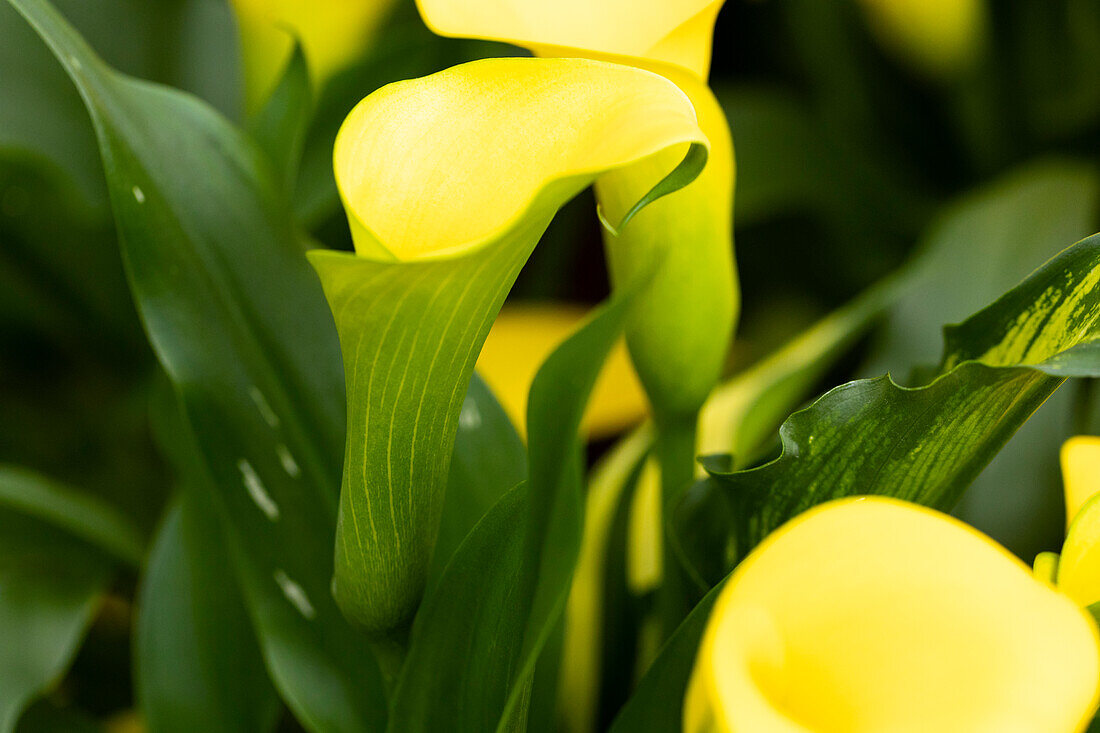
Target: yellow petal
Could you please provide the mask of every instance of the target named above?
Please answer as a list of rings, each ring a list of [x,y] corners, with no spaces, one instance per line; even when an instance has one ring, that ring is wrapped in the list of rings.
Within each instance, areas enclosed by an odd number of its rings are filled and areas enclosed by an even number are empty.
[[[1100,601],[1100,496],[1094,496],[1080,510],[1070,527],[1058,565],[1057,583],[1060,590],[1076,600],[1082,606],[1087,606]]]
[[[292,45],[292,34],[300,39],[314,83],[319,86],[333,74],[363,55],[373,35],[394,4],[394,0],[230,0],[237,17],[242,51],[247,109],[255,111],[260,106],[275,84],[288,58]]]
[[[587,310],[581,306],[564,304],[512,304],[504,307],[498,316],[478,358],[477,369],[521,432],[525,432],[526,403],[531,382],[542,363],[556,347],[578,328],[587,315]],[[598,379],[585,414],[582,430],[589,438],[598,439],[614,435],[644,418],[647,406],[644,393],[630,362],[625,343],[621,341],[610,354]]]
[[[1065,492],[1067,529],[1087,501],[1100,492],[1100,437],[1090,436],[1076,436],[1065,442],[1061,451],[1061,463]]]
[[[1033,578],[1027,567],[982,534],[943,514],[892,499],[867,498],[827,503],[800,516],[769,537],[737,569],[722,592],[705,632],[685,705],[685,730],[772,733],[780,731],[845,731],[849,733],[911,731],[1070,733],[1084,729],[1096,708],[1100,675],[1100,640],[1090,615],[1050,586]]]
[[[937,76],[949,75],[967,66],[975,60],[985,29],[985,0],[861,0],[869,22],[883,45],[919,70]]]
[[[416,0],[427,26],[440,35],[505,41],[531,49],[540,55],[549,56],[603,55],[629,57],[678,65],[705,79],[710,63],[713,25],[724,0],[503,0]]]
[[[336,180],[347,211],[357,252],[374,258],[408,260],[455,255],[483,246],[508,230],[553,211],[603,172],[645,159],[675,146],[677,158],[684,159],[689,144],[709,146],[698,126],[691,102],[676,86],[659,75],[616,64],[589,60],[498,58],[469,63],[420,79],[392,84],[369,96],[351,112],[337,138],[334,157]]]

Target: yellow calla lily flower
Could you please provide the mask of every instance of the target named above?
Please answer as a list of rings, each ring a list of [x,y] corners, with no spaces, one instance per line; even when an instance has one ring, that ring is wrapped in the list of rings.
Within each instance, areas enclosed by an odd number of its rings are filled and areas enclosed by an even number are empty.
[[[525,426],[527,398],[531,383],[539,368],[552,351],[580,326],[589,311],[581,306],[557,303],[521,304],[505,305],[496,319],[478,358],[477,369],[522,434],[526,433]],[[648,410],[645,395],[631,364],[624,342],[620,342],[610,354],[592,393],[582,426],[583,433],[592,439],[609,437],[642,420]]]
[[[918,69],[936,76],[947,76],[971,64],[976,58],[984,33],[986,18],[985,0],[861,0],[868,21],[882,45]]]
[[[237,17],[242,54],[247,109],[254,111],[258,109],[276,83],[292,49],[293,35],[300,39],[315,84],[319,85],[361,55],[371,38],[394,4],[394,0],[230,0]]]
[[[334,315],[344,357],[348,400],[348,434],[337,531],[334,594],[345,613],[365,629],[384,633],[407,624],[422,594],[437,529],[464,386],[468,383],[479,351],[514,279],[558,208],[605,173],[675,149],[681,162],[631,206],[622,224],[654,200],[692,181],[705,163],[708,145],[688,97],[668,79],[636,68],[593,60],[510,58],[464,64],[424,78],[389,85],[369,96],[350,113],[335,142],[334,161],[336,180],[348,217],[356,253],[311,252]],[[393,418],[404,411],[417,416],[406,431]]]
[[[631,357],[657,415],[675,418],[695,413],[720,378],[740,304],[733,260],[732,223],[734,168],[733,150],[727,120],[705,82],[710,62],[713,26],[722,0],[562,0],[416,0],[423,19],[436,33],[451,36],[484,38],[515,43],[545,57],[582,56],[638,66],[666,76],[682,88],[695,105],[701,127],[711,143],[711,160],[701,176],[691,185],[644,211],[638,224],[626,232],[607,231],[605,240],[613,284],[629,282],[657,255],[664,257],[662,269],[639,304],[626,330]],[[601,177],[596,184],[597,199],[606,218],[615,221],[676,162],[672,152]]]
[[[1100,638],[1091,616],[1050,586],[1033,578],[1025,565],[987,537],[944,514],[893,499],[870,497],[825,503],[790,521],[753,551],[726,582],[705,631],[685,701],[683,729],[689,733],[720,731],[757,733],[933,731],[1067,733],[1084,730],[1095,712],[1100,694]]]

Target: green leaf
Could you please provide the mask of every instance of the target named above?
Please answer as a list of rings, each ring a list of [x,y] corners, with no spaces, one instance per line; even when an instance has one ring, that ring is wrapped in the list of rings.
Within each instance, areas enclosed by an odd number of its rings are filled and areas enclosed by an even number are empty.
[[[137,689],[143,718],[151,730],[167,733],[204,730],[214,733],[249,733],[273,729],[279,709],[278,699],[268,679],[243,601],[236,589],[236,581],[215,510],[198,491],[185,491],[170,509],[155,542],[140,592],[138,618],[135,632]]]
[[[509,490],[525,480],[527,475],[526,449],[507,415],[483,380],[475,374],[471,382],[459,415],[455,445],[451,462],[441,523],[432,564],[429,586],[434,585],[454,552],[476,524]]]
[[[623,329],[629,297],[616,299],[556,350],[539,371],[532,386],[528,410],[530,482],[507,493],[469,535],[451,559],[436,589],[425,601],[414,623],[409,652],[394,698],[390,730],[404,732],[445,730],[474,731],[522,729],[534,667],[563,611],[579,548],[582,521],[580,444],[577,435],[586,401],[606,355]]]
[[[34,517],[66,531],[74,537],[87,541],[115,558],[136,568],[142,565],[145,553],[145,540],[129,519],[95,496],[68,487],[26,469],[0,464],[0,507],[7,507]]]
[[[343,407],[337,342],[319,286],[304,257],[286,206],[258,149],[208,107],[187,95],[124,77],[105,66],[44,0],[12,0],[54,51],[85,99],[98,135],[132,289],[154,350],[177,388],[217,493],[215,497],[264,656],[276,686],[299,718],[312,730],[378,730],[386,717],[379,672],[365,641],[351,632],[329,594]]]
[[[719,584],[701,600],[664,645],[657,658],[640,681],[630,699],[616,718],[609,733],[676,733],[682,729],[683,702],[698,648],[713,606],[724,585]]]
[[[940,324],[957,322],[1005,292],[1069,243],[1095,230],[1100,185],[1094,166],[1056,159],[1031,162],[970,194],[944,212],[925,238],[921,248],[918,282],[893,309],[879,349],[864,373],[872,376],[888,371],[903,379],[915,365],[934,362],[941,348]],[[1055,394],[1020,430],[975,481],[955,511],[958,516],[1029,561],[1041,550],[1059,545],[1064,533],[1062,490],[1057,457],[1061,443],[1072,435],[1073,394],[1067,390]]]
[[[93,546],[42,520],[7,508],[0,508],[0,733],[11,731],[25,706],[38,695],[58,681],[70,664],[113,574],[114,559]]]
[[[343,355],[347,377],[348,429],[336,547],[336,572],[333,591],[344,610],[366,629],[382,631],[406,624],[420,600],[441,515],[446,480],[464,394],[480,347],[505,296],[535,242],[518,248],[511,241],[456,259],[409,262],[382,262],[344,253],[315,251],[309,256],[321,279],[344,344]]]
[[[313,101],[309,73],[301,43],[296,39],[293,48],[282,75],[263,107],[250,123],[250,132],[257,143],[267,154],[288,192],[293,190],[305,140],[306,129],[311,119]]]
[[[1009,293],[962,324],[946,329],[946,349],[940,376],[923,388],[902,389],[887,377],[853,382],[832,390],[807,409],[792,416],[781,428],[783,455],[761,468],[730,473],[715,469],[711,478],[739,509],[735,538],[741,555],[784,522],[813,505],[839,497],[864,494],[888,495],[949,510],[974,478],[1019,427],[1068,376],[1096,376],[1100,369],[1093,342],[1100,334],[1100,237],[1089,238],[1066,250]]]

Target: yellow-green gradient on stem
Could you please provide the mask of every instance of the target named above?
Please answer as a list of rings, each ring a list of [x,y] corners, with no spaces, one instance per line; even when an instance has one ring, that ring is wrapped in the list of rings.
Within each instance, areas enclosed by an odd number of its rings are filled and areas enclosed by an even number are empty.
[[[394,4],[394,0],[230,0],[237,18],[241,48],[247,110],[256,111],[275,84],[289,57],[294,36],[300,39],[314,83],[318,85],[362,55],[373,35]]]
[[[812,509],[776,531],[748,556],[727,582],[714,609],[702,641],[684,705],[685,733],[752,733],[926,731],[1069,733],[1084,730],[1096,709],[1100,682],[1100,640],[1092,617],[1065,596],[1035,578],[1015,557],[979,532],[939,512],[892,499],[868,497],[831,502]]]
[[[336,178],[351,227],[356,253],[311,252],[335,318],[345,363],[348,404],[348,432],[336,547],[335,594],[345,614],[364,628],[380,633],[407,624],[420,599],[437,531],[458,413],[479,350],[516,275],[559,207],[601,175],[673,149],[682,163],[638,199],[641,206],[694,180],[706,161],[707,142],[688,97],[666,78],[635,68],[588,59],[510,59],[475,61],[420,79],[392,84],[369,96],[351,112],[338,136],[334,156]]]
[[[872,30],[885,48],[920,72],[936,77],[948,77],[967,68],[977,59],[986,31],[986,0],[860,0]]]
[[[605,232],[610,269],[616,285],[630,280],[657,251],[665,256],[663,268],[640,301],[626,331],[630,354],[655,411],[660,415],[689,416],[700,407],[721,374],[740,304],[733,262],[732,223],[734,161],[727,119],[705,83],[710,65],[713,25],[723,2],[691,0],[417,0],[423,19],[434,31],[442,35],[503,40],[528,48],[540,56],[584,56],[647,68],[675,81],[690,97],[698,112],[700,125],[711,142],[711,159],[704,174],[688,187],[645,211],[643,220],[626,232]],[[596,193],[605,219],[614,222],[655,179],[676,163],[672,153],[600,178]]]

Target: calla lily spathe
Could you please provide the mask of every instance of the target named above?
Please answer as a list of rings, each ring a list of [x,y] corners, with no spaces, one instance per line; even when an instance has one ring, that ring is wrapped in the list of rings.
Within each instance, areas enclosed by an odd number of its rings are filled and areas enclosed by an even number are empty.
[[[646,210],[637,226],[624,233],[606,232],[605,239],[613,284],[629,282],[655,257],[662,257],[662,270],[638,305],[626,332],[630,353],[655,412],[676,416],[693,415],[717,382],[723,368],[739,306],[732,247],[733,149],[726,118],[705,82],[710,63],[713,25],[722,2],[697,0],[562,0],[417,0],[423,19],[435,31],[443,35],[495,39],[524,46],[541,56],[579,56],[609,60],[652,70],[674,81],[686,92],[697,110],[700,125],[712,145],[709,166],[694,183]],[[606,217],[614,222],[635,199],[676,164],[676,156],[671,153],[602,177],[597,183],[597,198]]]
[[[805,733],[842,730],[854,733],[917,731],[1072,733],[1085,729],[1096,709],[1100,685],[1100,641],[1093,618],[1068,598],[1032,576],[1016,558],[984,535],[944,514],[893,499],[870,497],[826,503],[797,517],[765,540],[735,571],[720,594],[702,641],[684,705],[684,730],[688,733]]]
[[[462,395],[491,324],[519,270],[559,207],[603,174],[673,150],[681,161],[675,173],[638,198],[618,225],[633,228],[629,220],[643,206],[694,179],[706,161],[707,142],[688,97],[667,78],[635,68],[592,60],[511,58],[472,62],[420,79],[389,85],[369,96],[350,113],[337,138],[334,155],[336,179],[351,228],[356,253],[314,252],[309,256],[319,274],[335,318],[344,357],[348,399],[348,435],[337,535],[334,593],[344,612],[361,626],[379,634],[407,624],[421,597],[438,526]],[[404,430],[393,417],[403,412],[416,416]]]
[[[395,0],[231,0],[237,19],[241,46],[247,109],[256,111],[275,84],[289,56],[295,35],[301,42],[313,80],[318,85],[362,54],[380,23],[387,16]]]

